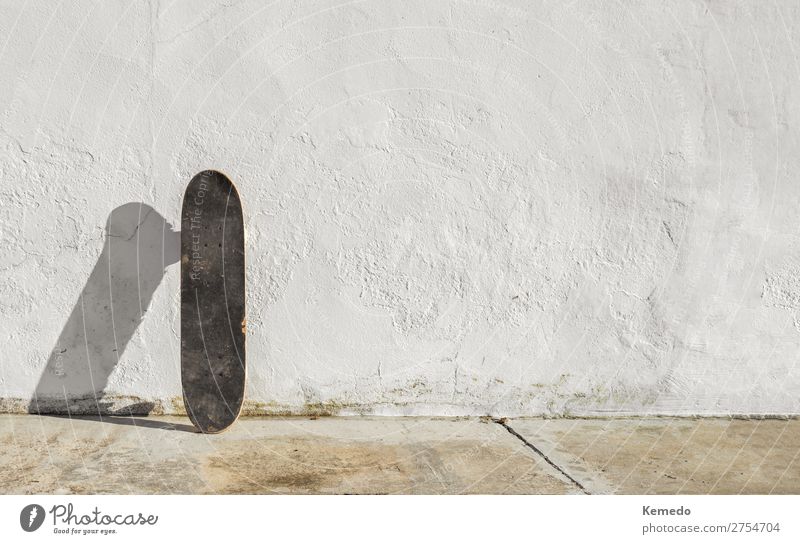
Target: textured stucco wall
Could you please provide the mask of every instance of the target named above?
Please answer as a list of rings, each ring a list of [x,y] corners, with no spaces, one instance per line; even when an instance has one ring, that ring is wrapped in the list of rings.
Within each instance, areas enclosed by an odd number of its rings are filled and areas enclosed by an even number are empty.
[[[95,393],[103,410],[180,411],[178,233],[183,188],[197,171],[216,167],[234,179],[244,200],[248,238],[248,411],[311,413],[569,415],[593,413],[782,414],[800,413],[800,138],[800,5],[795,2],[569,2],[456,0],[67,2],[0,2],[0,217],[3,251],[0,261],[0,397],[6,410],[93,410]]]

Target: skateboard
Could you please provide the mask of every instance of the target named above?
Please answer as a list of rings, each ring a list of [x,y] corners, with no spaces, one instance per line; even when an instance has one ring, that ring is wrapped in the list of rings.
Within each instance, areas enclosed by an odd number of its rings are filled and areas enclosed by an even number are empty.
[[[201,433],[218,433],[233,424],[239,415],[243,404],[246,372],[245,343],[246,330],[244,225],[241,202],[235,186],[224,174],[216,171],[204,171],[195,176],[188,185],[183,200],[181,238],[181,377],[184,403],[188,416]]]

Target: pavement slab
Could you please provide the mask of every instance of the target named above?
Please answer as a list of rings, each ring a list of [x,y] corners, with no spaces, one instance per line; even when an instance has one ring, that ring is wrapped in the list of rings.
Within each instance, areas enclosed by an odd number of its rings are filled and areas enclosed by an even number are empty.
[[[581,492],[567,478],[505,429],[492,421],[477,419],[383,418],[242,418],[228,431],[214,436],[195,433],[186,417],[133,417],[75,418],[26,415],[0,415],[0,489],[6,494],[268,494],[560,494]]]
[[[506,425],[534,447],[591,494],[800,494],[800,419],[759,419],[751,420],[732,419],[646,418],[614,419],[523,419],[507,420]]]

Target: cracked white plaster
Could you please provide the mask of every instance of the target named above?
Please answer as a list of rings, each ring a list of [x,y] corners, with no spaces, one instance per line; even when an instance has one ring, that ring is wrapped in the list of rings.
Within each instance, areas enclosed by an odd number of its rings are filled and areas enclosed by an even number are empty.
[[[800,8],[788,4],[669,2],[619,6],[603,3],[454,0],[450,2],[200,1],[133,3],[112,0],[97,4],[0,1],[0,35],[8,38],[0,52],[0,227],[5,257],[0,261],[1,409],[24,412],[36,398],[42,409],[180,411],[178,261],[175,242],[183,189],[194,174],[209,167],[223,171],[235,181],[243,199],[248,233],[248,413],[350,413],[460,415],[714,414],[798,414],[800,271],[797,220],[800,210],[797,60]],[[137,236],[117,239],[115,229]]]

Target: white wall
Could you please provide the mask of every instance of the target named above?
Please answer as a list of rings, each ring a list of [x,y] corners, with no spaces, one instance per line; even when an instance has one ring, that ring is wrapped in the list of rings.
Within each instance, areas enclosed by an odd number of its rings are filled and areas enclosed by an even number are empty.
[[[28,410],[35,395],[40,409],[77,411],[92,410],[95,391],[104,409],[180,411],[178,230],[183,189],[195,172],[220,168],[236,182],[244,201],[248,236],[248,407],[251,412],[511,415],[613,413],[783,414],[800,412],[800,138],[800,7],[794,2],[648,2],[410,1],[239,1],[67,2],[2,0],[0,7],[0,222],[4,252],[0,262],[0,396],[5,410]]]

